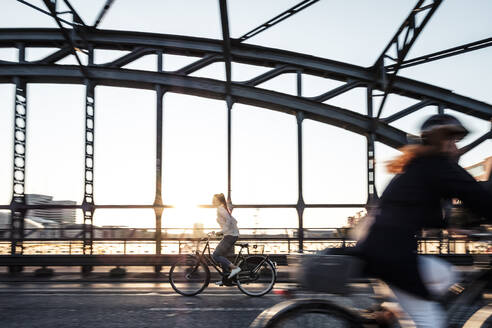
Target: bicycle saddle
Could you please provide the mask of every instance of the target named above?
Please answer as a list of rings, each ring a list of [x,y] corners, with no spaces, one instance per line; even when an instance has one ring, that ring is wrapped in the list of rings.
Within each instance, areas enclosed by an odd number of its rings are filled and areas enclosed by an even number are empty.
[[[243,244],[239,243],[234,244],[237,246],[244,247],[242,248],[247,247],[250,245],[247,243],[241,243]]]

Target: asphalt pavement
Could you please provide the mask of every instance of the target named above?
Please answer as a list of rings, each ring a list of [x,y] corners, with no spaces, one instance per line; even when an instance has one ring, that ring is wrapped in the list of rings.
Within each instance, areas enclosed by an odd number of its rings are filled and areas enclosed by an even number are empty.
[[[225,287],[209,286],[202,294],[192,297],[185,297],[176,294],[167,283],[75,283],[5,282],[0,284],[0,328],[59,327],[102,327],[106,328],[127,327],[160,327],[185,328],[196,327],[202,328],[215,327],[245,328],[265,309],[286,299],[282,296],[271,293],[259,298],[246,296],[234,287]],[[371,300],[367,286],[360,285],[359,292],[350,298],[336,297],[332,299],[349,306],[362,307],[370,305]],[[298,292],[295,297],[329,297],[324,295]],[[276,288],[292,288],[293,284],[277,284]]]

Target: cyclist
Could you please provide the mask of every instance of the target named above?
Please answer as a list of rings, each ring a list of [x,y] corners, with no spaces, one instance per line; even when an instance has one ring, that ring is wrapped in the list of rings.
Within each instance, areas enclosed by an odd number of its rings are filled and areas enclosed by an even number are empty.
[[[217,207],[217,221],[221,228],[221,233],[223,234],[223,238],[215,249],[212,255],[213,259],[221,265],[224,271],[230,271],[228,278],[229,279],[233,277],[241,271],[239,267],[232,264],[225,256],[233,247],[234,243],[238,240],[239,232],[236,219],[232,216],[225,199],[224,195],[222,194],[215,194],[212,201],[213,205]],[[222,281],[218,281],[216,285],[222,285]]]
[[[452,115],[438,114],[426,119],[421,128],[421,143],[416,145],[408,145],[402,148],[402,154],[387,165],[389,171],[396,174],[382,195],[378,206],[374,214],[374,220],[366,236],[358,242],[356,250],[367,263],[368,271],[388,283],[403,309],[411,316],[417,327],[446,327],[446,316],[444,311],[436,300],[441,295],[457,280],[457,276],[447,262],[436,258],[417,256],[417,234],[424,228],[444,228],[446,224],[443,214],[442,204],[447,200],[454,198],[460,199],[464,205],[488,221],[492,222],[492,195],[469,174],[457,164],[460,153],[456,146],[456,142],[464,137],[469,131]]]

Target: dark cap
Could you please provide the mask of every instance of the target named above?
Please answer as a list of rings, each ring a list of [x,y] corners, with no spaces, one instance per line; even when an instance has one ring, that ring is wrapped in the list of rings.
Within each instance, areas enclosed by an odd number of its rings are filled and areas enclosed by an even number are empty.
[[[448,131],[451,135],[455,135],[461,138],[465,137],[469,132],[461,123],[458,119],[450,115],[446,114],[437,114],[430,117],[422,124],[421,129],[421,133],[422,135],[431,133],[438,130],[443,131]]]

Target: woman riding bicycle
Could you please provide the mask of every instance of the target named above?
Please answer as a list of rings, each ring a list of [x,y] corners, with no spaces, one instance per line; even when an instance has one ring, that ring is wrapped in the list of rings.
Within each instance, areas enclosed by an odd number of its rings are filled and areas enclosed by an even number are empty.
[[[214,194],[212,204],[217,207],[217,221],[221,228],[223,238],[215,249],[214,253],[212,255],[213,259],[221,265],[224,271],[230,271],[228,278],[229,279],[233,277],[241,271],[241,268],[232,264],[225,256],[233,247],[239,236],[239,231],[236,219],[232,216],[225,199],[224,195],[222,194]],[[216,284],[220,285],[221,281]]]
[[[367,263],[368,271],[388,283],[403,309],[411,316],[417,327],[446,327],[445,314],[439,303],[434,300],[458,279],[448,263],[437,258],[417,256],[417,236],[423,228],[446,228],[446,223],[443,217],[443,202],[457,197],[470,209],[492,223],[492,196],[462,168],[457,163],[460,153],[456,146],[456,142],[464,137],[468,132],[456,118],[445,114],[438,114],[427,119],[421,127],[421,144],[402,147],[403,154],[387,165],[388,170],[396,175],[389,184],[381,197],[378,207],[374,215],[374,221],[366,237],[357,243],[357,252]]]

